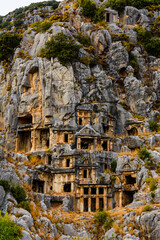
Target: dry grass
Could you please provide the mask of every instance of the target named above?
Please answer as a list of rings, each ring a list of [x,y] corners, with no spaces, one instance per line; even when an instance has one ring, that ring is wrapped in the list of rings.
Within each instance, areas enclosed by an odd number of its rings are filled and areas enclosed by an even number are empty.
[[[35,166],[43,164],[45,164],[45,159],[41,159],[37,156],[29,156],[29,160],[28,161],[24,161],[23,164],[27,166]]]
[[[12,163],[14,162],[13,158],[9,155],[7,158],[7,162]]]
[[[132,161],[137,154],[138,156],[138,150],[136,149],[133,151],[129,151],[121,152],[118,154],[118,158],[120,156],[130,156]]]

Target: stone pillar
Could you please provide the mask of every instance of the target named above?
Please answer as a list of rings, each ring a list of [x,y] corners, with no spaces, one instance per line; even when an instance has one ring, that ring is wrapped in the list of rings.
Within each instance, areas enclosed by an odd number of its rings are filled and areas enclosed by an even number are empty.
[[[119,193],[119,207],[122,208],[122,197],[123,195],[121,190]]]
[[[89,197],[88,200],[88,212],[91,212],[91,197]]]
[[[83,187],[81,187],[80,190],[80,212],[83,212],[84,210],[84,206],[83,193]]]
[[[107,188],[104,188],[104,210],[107,210]]]
[[[96,191],[96,210],[100,209],[99,208],[99,196],[98,198],[99,192],[98,193],[99,188],[97,186]]]
[[[35,135],[35,131],[34,129],[31,133],[31,138],[32,146],[32,150],[30,151],[35,151],[36,149],[36,140],[35,142],[36,136]]]
[[[110,149],[110,140],[107,140],[107,151],[111,150]]]

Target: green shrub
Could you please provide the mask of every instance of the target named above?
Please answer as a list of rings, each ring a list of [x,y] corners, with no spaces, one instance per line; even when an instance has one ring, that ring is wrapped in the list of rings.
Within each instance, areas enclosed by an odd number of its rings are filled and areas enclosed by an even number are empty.
[[[159,32],[160,26],[160,16],[158,16],[155,21],[156,22],[153,22],[151,29],[151,30],[153,34],[154,35],[158,37],[160,37],[160,30]]]
[[[81,3],[81,7],[83,8],[82,12],[84,16],[92,19],[95,17],[97,9],[97,7],[96,3],[92,2],[94,1],[88,0],[82,0]]]
[[[6,180],[2,180],[1,178],[0,183],[0,185],[3,186],[3,187],[5,191],[9,191],[10,189],[10,185],[8,181]]]
[[[80,46],[74,43],[74,40],[71,39],[70,36],[66,35],[61,32],[52,37],[45,45],[45,48],[41,49],[39,56],[41,57],[45,57],[48,59],[55,58],[57,57],[61,64],[65,65],[66,64],[78,58],[78,54],[79,52]]]
[[[91,76],[85,79],[85,80],[91,83],[94,82],[95,79],[94,76]]]
[[[113,220],[110,216],[109,219],[108,217],[104,224],[105,231],[106,230],[110,230],[108,229],[112,228],[114,220],[113,222]]]
[[[31,209],[28,201],[23,201],[19,203],[18,206],[19,207],[24,208],[26,210],[30,212]]]
[[[116,172],[117,162],[116,160],[115,160],[111,162],[111,170],[112,172]]]
[[[153,191],[150,193],[152,198],[156,197],[155,196],[155,191]]]
[[[143,45],[148,54],[149,54],[156,57],[160,57],[160,39],[158,38],[152,38],[152,36],[151,32],[150,32],[146,30],[141,27],[135,28],[136,32],[137,30],[138,36],[138,43]]]
[[[158,173],[160,173],[160,167],[157,169]]]
[[[79,34],[78,32],[77,39],[83,46],[88,47],[90,46],[90,39],[88,35],[84,35],[84,36],[80,33]]]
[[[41,33],[45,32],[51,27],[52,23],[52,22],[48,20],[43,20],[45,21],[38,21],[32,24],[33,30],[35,30],[37,32],[43,32]]]
[[[151,211],[152,209],[152,207],[148,204],[143,207],[143,211]]]
[[[27,198],[26,193],[23,187],[19,185],[16,185],[11,187],[11,192],[13,196],[16,200],[19,204],[20,203],[24,201],[26,201],[26,196]]]
[[[150,184],[150,192],[152,192],[157,189],[157,186],[156,181],[153,180]]]
[[[20,240],[22,236],[21,229],[21,227],[17,225],[13,222],[10,219],[10,215],[9,217],[6,213],[4,217],[3,218],[0,214],[0,240]]]
[[[18,34],[11,34],[6,32],[1,35],[0,36],[0,61],[6,61],[6,62],[10,61],[14,53],[14,49],[19,46],[20,40],[20,38]]]
[[[91,58],[88,57],[88,56],[84,56],[80,58],[80,62],[86,65],[87,67],[91,62]]]
[[[104,224],[106,222],[107,218],[109,215],[108,213],[103,210],[104,211],[98,211],[96,215],[93,217],[95,217],[95,221],[100,224]]]
[[[160,39],[158,38],[153,39],[153,38],[149,40],[149,41],[145,46],[145,48],[148,54],[159,58],[160,56]]]
[[[139,157],[143,160],[147,158],[150,158],[151,153],[144,147],[144,148],[139,149],[138,154]]]
[[[102,22],[104,19],[104,8],[106,8],[102,5],[103,6],[97,7],[96,13],[93,19],[95,23],[96,22]]]
[[[149,178],[146,178],[145,182],[148,184],[152,182],[154,179],[151,177],[147,177]]]
[[[108,0],[106,4],[106,7],[110,7],[116,10],[120,13],[122,13],[124,10],[125,6],[132,6],[137,8],[140,9],[153,5],[157,5],[159,4],[159,0],[138,0],[140,1],[134,0]]]
[[[110,217],[108,212],[105,212],[104,210],[102,211],[98,211],[96,215],[93,217],[95,217],[95,221],[98,225],[102,226],[102,224],[105,229],[106,230],[110,229],[112,227],[113,223],[113,219]]]
[[[157,132],[159,128],[158,123],[155,121],[149,121],[149,129],[152,131],[156,131]]]

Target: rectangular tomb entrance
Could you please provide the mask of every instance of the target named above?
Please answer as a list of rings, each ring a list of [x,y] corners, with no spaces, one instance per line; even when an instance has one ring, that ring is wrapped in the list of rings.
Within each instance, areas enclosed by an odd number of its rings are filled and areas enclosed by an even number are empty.
[[[19,133],[18,131],[17,144],[17,152],[26,152],[24,153],[30,152],[32,144],[31,143],[31,131],[20,131]]]

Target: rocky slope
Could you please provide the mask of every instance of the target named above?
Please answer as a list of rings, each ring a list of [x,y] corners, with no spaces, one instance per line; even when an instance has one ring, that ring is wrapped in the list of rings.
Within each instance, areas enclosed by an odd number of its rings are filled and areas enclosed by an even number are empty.
[[[151,14],[147,9],[138,9],[127,6],[122,19],[118,22],[96,23],[83,16],[81,7],[76,6],[75,2],[67,0],[59,4],[57,12],[61,16],[67,16],[67,20],[63,22],[60,16],[61,23],[55,18],[56,14],[49,6],[44,7],[45,17],[50,17],[54,14],[54,21],[46,32],[36,31],[33,25],[23,29],[23,34],[19,48],[15,49],[13,58],[10,64],[10,68],[7,72],[2,62],[0,66],[0,111],[1,115],[0,156],[0,179],[5,180],[11,183],[24,185],[30,202],[30,212],[17,207],[17,202],[12,193],[4,189],[4,186],[0,186],[0,208],[3,214],[7,212],[11,214],[11,219],[23,228],[23,235],[22,239],[27,240],[34,239],[38,240],[43,239],[84,239],[99,239],[97,238],[132,240],[145,239],[158,240],[160,235],[160,170],[160,151],[159,147],[160,135],[159,130],[151,127],[151,122],[158,125],[160,116],[159,102],[160,66],[160,58],[147,53],[146,49],[139,39],[139,33],[134,27],[138,25],[150,32],[159,12],[155,11]],[[27,154],[17,153],[16,149],[19,117],[31,112],[34,117],[34,123],[37,128],[40,124],[47,125],[53,124],[55,128],[59,128],[63,125],[74,127],[76,126],[74,115],[76,107],[90,103],[98,114],[107,114],[113,117],[115,122],[113,152],[110,153],[112,159],[117,162],[116,173],[118,177],[126,169],[126,165],[133,170],[137,170],[136,182],[139,190],[134,194],[133,202],[120,209],[115,209],[108,211],[114,222],[107,228],[96,222],[93,213],[80,213],[70,212],[70,202],[66,196],[63,200],[62,208],[48,205],[50,195],[37,194],[32,191],[30,184],[33,175],[44,167],[41,161],[30,162]],[[41,49],[45,47],[46,42],[61,32],[73,39],[80,47],[78,58],[63,66],[57,58],[49,59],[38,57]],[[28,25],[38,20],[42,20],[38,13],[42,13],[42,8],[33,11],[32,17],[29,11],[25,13],[24,24]],[[80,41],[79,34],[89,39],[88,47]],[[111,179],[112,172],[104,172],[103,176],[106,181]],[[147,151],[148,156],[139,153],[142,149]],[[51,151],[55,152],[56,146],[52,146]],[[3,21],[10,17],[14,21],[10,13]],[[40,148],[37,154],[43,155]],[[119,183],[115,182],[114,188]],[[19,54],[23,51],[23,57]],[[15,31],[14,26],[11,31]]]

